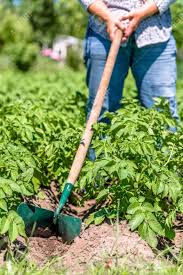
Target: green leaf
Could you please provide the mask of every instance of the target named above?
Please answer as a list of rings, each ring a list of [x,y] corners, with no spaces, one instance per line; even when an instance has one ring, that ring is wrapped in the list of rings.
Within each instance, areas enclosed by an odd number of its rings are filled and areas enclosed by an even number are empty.
[[[151,247],[156,248],[156,247],[158,243],[158,241],[155,233],[154,232],[149,226],[146,222],[144,222],[139,226],[138,231],[142,239],[144,239]]]
[[[148,188],[150,191],[152,187],[152,182],[150,181],[146,181],[145,184]]]
[[[176,216],[176,211],[174,210],[172,210],[168,215],[166,218],[166,224],[170,229],[172,227],[174,220],[175,222]]]
[[[4,199],[0,199],[0,209],[5,210],[3,211],[8,211],[7,206],[7,204],[5,200]]]
[[[180,200],[179,198],[178,204],[178,208],[181,213],[183,213],[183,198],[181,198]]]
[[[11,179],[14,181],[16,181],[18,177],[18,169],[12,169],[11,172]]]
[[[30,196],[33,195],[33,192],[31,192],[23,185],[20,186],[22,194],[22,195],[26,196]]]
[[[129,220],[129,225],[132,231],[134,231],[137,227],[138,229],[138,227],[144,220],[144,214],[142,213],[135,213],[131,218],[130,222]]]
[[[4,216],[1,221],[0,228],[0,234],[2,234],[2,235],[6,233],[7,231],[8,233],[10,223],[8,218]]]
[[[128,174],[128,170],[127,169],[123,169],[121,168],[118,173],[120,181],[121,180],[123,180],[127,178],[129,173]]]
[[[3,190],[2,189],[1,187],[0,189],[0,199],[2,199],[6,198],[6,196]]]
[[[11,188],[14,192],[21,193],[21,189],[19,185],[16,183],[12,181],[11,180],[10,185]]]
[[[163,192],[164,190],[164,184],[165,186],[164,182],[161,182],[160,180],[157,190],[157,194],[159,194]]]
[[[168,239],[173,240],[175,237],[175,230],[171,228],[165,227],[165,235]]]
[[[129,200],[130,203],[138,202],[138,198],[135,197],[131,197]]]
[[[40,191],[37,195],[38,198],[42,200],[46,199],[45,198],[45,195],[43,191]]]
[[[164,230],[161,225],[158,221],[156,217],[155,217],[153,213],[150,212],[146,214],[146,219],[151,229],[159,235],[162,236],[166,235],[165,234]]]
[[[20,223],[16,226],[18,226],[18,234],[23,237],[26,237],[25,228],[25,226],[23,221],[22,219],[22,223]]]
[[[156,248],[158,243],[158,239],[157,239],[156,235],[153,230],[152,231],[150,227],[148,227],[147,230],[146,238],[145,239],[151,247]]]
[[[139,203],[140,202],[134,202],[130,204],[127,210],[128,215],[129,214],[133,214],[141,207]]]
[[[40,187],[40,183],[41,184],[39,179],[35,177],[34,178],[33,176],[32,181],[34,188],[35,192],[37,193]]]
[[[147,225],[146,221],[145,221],[139,226],[138,231],[142,239],[146,240],[146,239],[148,232],[148,223]]]
[[[152,204],[148,202],[145,202],[145,204],[144,202],[142,206],[144,210],[150,212],[154,212],[154,208]]]
[[[18,227],[16,223],[15,222],[11,222],[13,223],[10,223],[8,232],[9,238],[11,242],[15,241],[19,234],[18,229]]]
[[[141,196],[138,198],[139,203],[140,202],[141,203],[145,201],[145,197]]]
[[[160,207],[158,202],[155,202],[154,207],[154,212],[158,212],[162,211],[161,207]]]
[[[100,224],[105,220],[105,216],[98,216],[100,217],[96,217],[94,220],[95,225],[99,225]]]
[[[105,197],[109,194],[109,190],[107,189],[105,189],[101,191],[98,195],[96,199],[98,201],[99,201]]]
[[[104,160],[100,160],[99,162],[96,162],[95,167],[95,173],[96,173],[101,169],[107,169],[113,165],[115,164],[113,160],[109,159],[105,160],[107,159],[102,159]]]
[[[175,204],[177,200],[177,199],[179,196],[181,191],[181,187],[179,183],[175,182],[173,184],[171,183],[168,184],[169,188],[169,195],[173,200]]]
[[[88,218],[85,222],[86,226],[88,226],[92,223],[94,222],[94,213],[93,213],[91,214],[90,214]]]
[[[31,182],[29,181],[33,178],[34,170],[33,168],[31,168],[27,169],[24,173],[21,174],[21,179],[25,182]]]
[[[6,182],[4,186],[2,186],[2,188],[4,192],[7,196],[12,196],[13,194],[11,187],[9,186],[9,182]]]

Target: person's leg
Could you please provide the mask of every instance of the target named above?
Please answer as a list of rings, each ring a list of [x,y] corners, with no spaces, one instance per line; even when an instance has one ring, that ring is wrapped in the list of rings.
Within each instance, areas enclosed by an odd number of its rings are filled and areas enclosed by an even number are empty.
[[[148,108],[152,107],[154,103],[154,98],[159,97],[164,97],[169,100],[170,108],[171,113],[173,118],[178,119],[177,107],[176,102],[176,43],[172,35],[168,42],[166,42],[141,48],[137,48],[134,44],[133,53],[133,58],[131,66],[133,74],[134,75],[139,93],[139,97],[142,105]]]

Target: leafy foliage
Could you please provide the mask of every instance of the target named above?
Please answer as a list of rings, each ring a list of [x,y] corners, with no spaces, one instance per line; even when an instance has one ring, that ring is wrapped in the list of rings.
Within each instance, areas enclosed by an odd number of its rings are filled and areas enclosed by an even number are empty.
[[[60,31],[62,34],[71,35],[81,38],[83,38],[86,30],[87,22],[88,17],[87,14],[82,8],[79,2],[80,1],[71,0],[69,1],[65,0],[61,0],[56,3],[56,4],[59,11],[59,17]]]
[[[23,222],[14,211],[19,203],[21,202],[23,197],[31,196],[37,193],[41,185],[48,186],[51,179],[57,179],[60,183],[61,189],[66,178],[75,150],[78,145],[81,132],[81,126],[84,122],[84,117],[85,95],[78,90],[83,90],[83,81],[82,76],[75,74],[70,71],[60,73],[51,75],[42,74],[36,75],[32,74],[27,76],[19,74],[8,73],[0,77],[1,84],[0,91],[0,191],[0,234],[4,234],[8,233],[10,240],[14,241],[18,234],[25,236]],[[74,83],[68,82],[68,75],[74,79]],[[74,91],[77,84],[78,91]]]
[[[182,31],[181,31],[183,27],[183,15],[182,8],[183,10],[183,5],[182,1],[177,1],[177,3],[176,4],[172,6],[173,23],[173,32],[175,36],[177,43],[178,49],[183,50],[182,35]]]
[[[159,237],[174,238],[174,231],[173,227],[177,212],[183,212],[182,187],[183,147],[183,130],[171,118],[167,103],[159,100],[156,108],[147,110],[138,104],[137,99],[123,100],[123,108],[116,113],[105,114],[111,121],[111,125],[99,124],[94,126],[95,134],[92,145],[96,151],[97,158],[96,162],[86,161],[80,177],[76,185],[76,191],[82,194],[83,200],[96,198],[97,202],[96,211],[89,216],[86,224],[94,223],[99,224],[106,219],[115,219],[117,214],[122,218],[127,219],[132,230],[138,230],[142,238],[148,241],[151,246],[156,247]],[[12,242],[18,235],[25,235],[22,220],[15,214],[16,206],[21,202],[23,197],[31,196],[38,193],[41,186],[48,186],[51,180],[58,180],[61,191],[77,148],[85,121],[86,90],[83,75],[75,73],[69,70],[61,70],[60,72],[48,73],[30,73],[23,75],[18,72],[15,76],[12,72],[1,74],[0,79],[1,84],[0,91],[0,223],[0,235],[7,234]],[[135,97],[134,87],[130,77],[125,89],[125,94]],[[178,83],[179,103],[180,116],[183,117],[183,110],[181,93],[183,85],[181,79]],[[177,133],[170,131],[170,127],[177,127]]]
[[[34,32],[34,40],[40,44],[41,45],[49,45],[49,44],[53,39],[58,32],[58,14],[56,10],[55,0],[35,0],[31,2],[31,3],[25,0],[22,0],[21,3],[20,8],[19,10],[20,14],[27,14],[28,16],[28,20],[30,23]]]
[[[167,104],[158,102],[159,113],[156,109],[147,110],[137,104],[136,100],[132,101],[123,101],[123,108],[114,114],[106,114],[107,117],[111,119],[111,125],[100,124],[95,126],[96,136],[93,142],[93,148],[95,148],[97,159],[95,162],[88,162],[84,169],[83,174],[79,183],[81,189],[85,187],[86,193],[84,199],[95,197],[103,209],[91,214],[88,220],[88,225],[92,222],[98,224],[103,221],[106,217],[110,219],[116,216],[118,211],[120,216],[129,220],[129,224],[132,230],[138,229],[139,233],[151,246],[156,247],[157,243],[157,236],[165,236],[170,239],[174,236],[173,225],[177,212],[182,211],[182,160],[182,131],[175,133],[170,130],[176,124],[171,118]],[[117,206],[118,202],[120,205],[119,210]],[[101,136],[106,137],[101,140]]]
[[[3,8],[3,6],[0,6],[1,25],[0,26],[0,54],[7,55],[11,63],[21,70],[26,71],[31,67],[36,59],[38,52],[38,47],[33,41],[33,33],[31,27],[28,22],[26,18],[17,16],[13,11]]]

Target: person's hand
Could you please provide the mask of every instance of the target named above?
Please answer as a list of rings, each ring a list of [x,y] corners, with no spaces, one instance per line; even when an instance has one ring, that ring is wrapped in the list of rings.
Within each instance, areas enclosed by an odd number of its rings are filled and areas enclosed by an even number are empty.
[[[124,25],[123,22],[128,20],[128,25],[125,29],[124,27],[124,35],[123,39],[126,40],[128,39],[137,28],[140,23],[144,18],[144,14],[143,9],[140,9],[130,12],[126,15],[121,17],[119,21],[117,22],[117,26],[119,29],[121,25]],[[119,22],[120,20],[120,24]]]
[[[125,25],[124,25],[123,21],[120,21],[121,18],[117,19],[111,16],[107,19],[109,20],[106,20],[106,25],[108,34],[111,41],[113,41],[117,29],[121,29],[124,34],[125,29]],[[125,41],[123,41],[124,39],[122,39],[122,43],[123,42],[127,41],[126,40],[126,38]]]

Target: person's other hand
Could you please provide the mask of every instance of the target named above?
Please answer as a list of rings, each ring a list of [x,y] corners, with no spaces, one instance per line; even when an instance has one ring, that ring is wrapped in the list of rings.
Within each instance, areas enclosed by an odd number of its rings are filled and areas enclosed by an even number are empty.
[[[107,30],[107,31],[110,39],[112,42],[115,36],[116,31],[118,28],[122,30],[123,34],[125,31],[125,25],[121,20],[120,22],[120,18],[117,19],[111,16],[106,22]],[[125,40],[123,37],[122,42],[125,42],[126,41],[126,37]]]
[[[140,9],[130,12],[126,15],[121,17],[119,21],[116,24],[119,29],[121,25],[124,25],[123,22],[128,20],[128,25],[125,29],[124,27],[124,35],[123,39],[125,39],[127,40],[137,28],[141,21],[143,20],[144,16],[143,9]],[[120,24],[119,22],[120,20]]]

